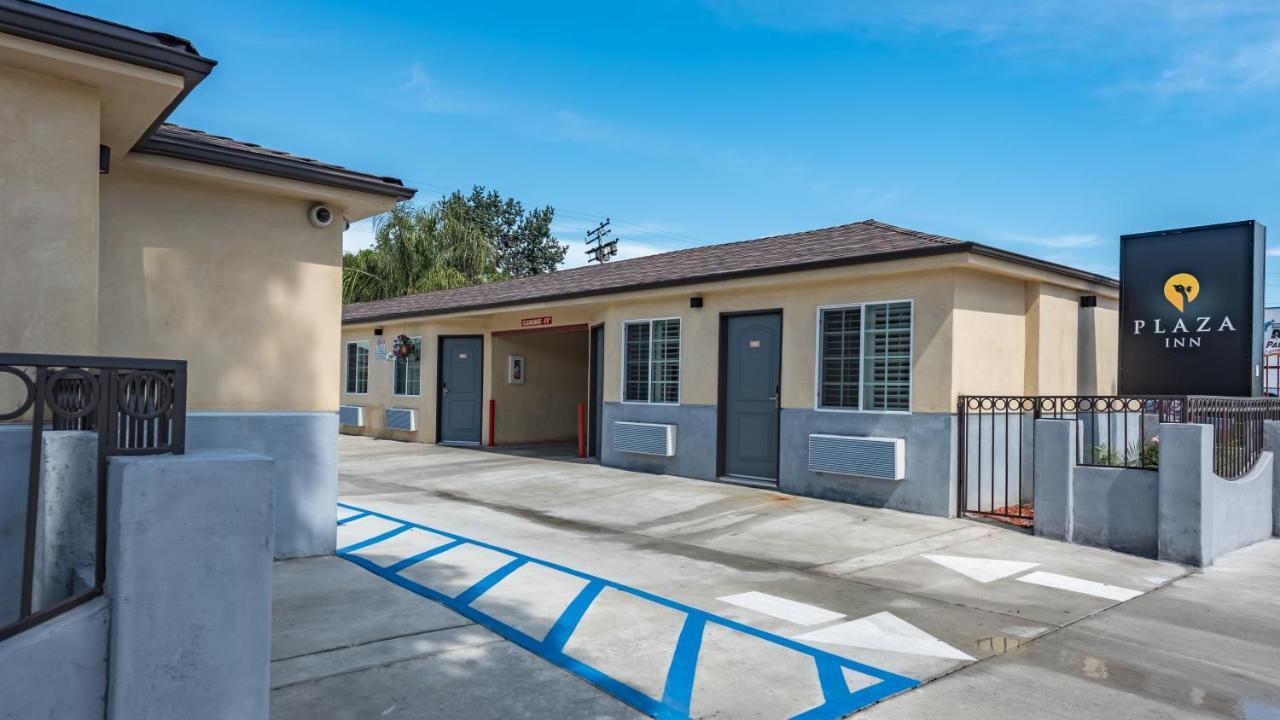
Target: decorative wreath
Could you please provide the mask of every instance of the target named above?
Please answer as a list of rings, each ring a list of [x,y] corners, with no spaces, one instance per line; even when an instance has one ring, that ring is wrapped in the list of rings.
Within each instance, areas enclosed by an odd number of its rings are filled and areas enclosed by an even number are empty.
[[[417,350],[413,341],[407,335],[401,334],[396,337],[393,342],[393,353],[397,358],[404,359],[416,358]]]

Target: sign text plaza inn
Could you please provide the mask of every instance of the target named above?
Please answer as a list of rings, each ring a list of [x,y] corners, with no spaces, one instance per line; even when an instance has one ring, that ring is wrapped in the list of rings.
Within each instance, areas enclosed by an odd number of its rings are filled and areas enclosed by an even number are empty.
[[[939,515],[956,512],[956,401],[960,395],[1114,395],[1117,389],[1119,284],[1113,279],[977,244],[867,220],[837,227],[680,251],[491,284],[349,305],[343,309],[342,431],[430,443],[470,445],[569,442],[579,438],[579,404],[586,452],[608,466],[771,486],[789,492]]]

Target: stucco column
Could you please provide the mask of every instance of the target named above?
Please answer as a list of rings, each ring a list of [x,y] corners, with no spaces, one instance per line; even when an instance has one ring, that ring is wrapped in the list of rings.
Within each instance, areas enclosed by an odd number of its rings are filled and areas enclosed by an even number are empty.
[[[1076,455],[1075,422],[1071,420],[1039,419],[1035,421],[1034,442],[1034,457],[1035,481],[1033,495],[1035,514],[1034,531],[1036,535],[1070,542],[1073,538],[1073,483]]]
[[[1273,461],[1273,478],[1272,511],[1273,535],[1280,537],[1280,462]],[[1264,450],[1271,453],[1274,458],[1280,458],[1280,422],[1272,421],[1264,421]]]
[[[1158,496],[1158,559],[1204,567],[1212,561],[1213,513],[1212,495],[1214,486],[1212,463],[1212,426],[1167,423],[1160,426],[1160,448]]]
[[[107,595],[111,600],[108,720],[221,719],[265,720],[268,716],[271,603],[273,461],[265,457],[236,451],[194,451],[182,456],[142,456],[114,458],[109,466],[108,503]]]

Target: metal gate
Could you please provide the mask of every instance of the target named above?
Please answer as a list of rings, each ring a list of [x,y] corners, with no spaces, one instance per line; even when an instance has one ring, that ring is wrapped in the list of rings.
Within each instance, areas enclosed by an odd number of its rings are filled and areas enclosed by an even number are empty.
[[[958,441],[957,445],[958,513],[990,517],[1024,527],[1032,527],[1034,516],[1034,421],[1037,416],[1038,398],[1011,396],[960,396],[957,408]]]
[[[1205,422],[1238,431],[1241,423],[1238,416],[1248,402],[1241,399],[1196,398],[1159,396],[959,396],[957,408],[958,441],[957,445],[958,513],[986,517],[1027,528],[1034,524],[1035,454],[1035,421],[1042,418],[1068,420],[1075,424],[1076,465],[1117,467],[1156,470],[1159,452],[1157,437],[1160,422]],[[1217,471],[1230,478],[1250,466],[1253,459],[1244,458]],[[1223,403],[1231,408],[1231,422],[1226,422],[1227,413],[1218,409]],[[1226,457],[1231,454],[1225,450],[1216,454]]]

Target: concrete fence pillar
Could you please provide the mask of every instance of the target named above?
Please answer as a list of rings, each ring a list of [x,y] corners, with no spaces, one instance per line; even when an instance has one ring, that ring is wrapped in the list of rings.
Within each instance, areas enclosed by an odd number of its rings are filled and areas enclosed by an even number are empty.
[[[1039,419],[1034,422],[1034,483],[1033,498],[1035,513],[1034,531],[1036,535],[1072,542],[1073,530],[1073,478],[1076,460],[1076,424],[1073,420]]]
[[[1212,426],[1205,425],[1164,423],[1160,427],[1160,445],[1158,499],[1158,559],[1203,567],[1212,562],[1214,476],[1212,462]]]
[[[108,507],[107,594],[111,600],[108,720],[140,720],[178,718],[193,720],[232,718],[251,720],[268,718],[271,599],[273,461],[263,456],[230,450],[190,452],[182,456],[157,455],[113,458],[108,469]]]
[[[1273,526],[1272,535],[1280,537],[1280,461],[1273,460],[1272,522]],[[1280,422],[1274,421],[1264,421],[1264,450],[1271,453],[1274,458],[1280,458]]]

